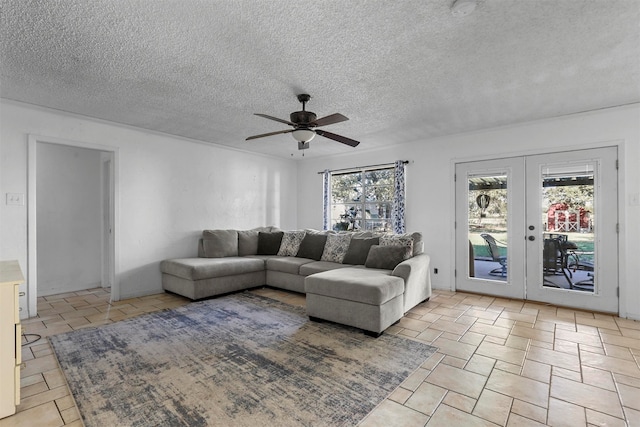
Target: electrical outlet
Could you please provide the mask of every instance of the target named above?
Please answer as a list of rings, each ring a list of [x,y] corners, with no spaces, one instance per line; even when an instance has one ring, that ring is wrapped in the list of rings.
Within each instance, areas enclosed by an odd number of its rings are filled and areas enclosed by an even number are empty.
[[[9,205],[18,205],[23,206],[24,204],[24,193],[7,193],[6,196],[6,204]]]

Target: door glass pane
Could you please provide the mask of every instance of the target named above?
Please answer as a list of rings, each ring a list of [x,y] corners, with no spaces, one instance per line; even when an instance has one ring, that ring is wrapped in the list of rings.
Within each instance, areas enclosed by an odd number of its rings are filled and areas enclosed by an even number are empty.
[[[544,287],[559,288],[594,293],[595,250],[594,221],[596,213],[594,199],[594,175],[595,165],[591,163],[546,166],[542,167],[542,191],[541,220],[545,231],[542,250]]]
[[[468,177],[468,222],[469,258],[468,277],[486,280],[507,281],[508,274],[507,267],[507,220],[508,216],[507,195],[507,173],[499,173],[498,174],[476,175]]]

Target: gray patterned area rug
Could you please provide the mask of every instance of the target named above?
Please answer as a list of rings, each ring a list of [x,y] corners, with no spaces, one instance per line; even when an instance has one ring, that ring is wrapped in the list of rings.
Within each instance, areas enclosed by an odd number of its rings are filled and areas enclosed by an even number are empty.
[[[435,348],[415,341],[385,334],[377,339],[366,336],[359,330],[329,323],[309,322],[304,309],[246,292],[229,296],[192,303],[180,308],[149,314],[93,329],[84,329],[49,337],[86,426],[296,426],[333,426],[357,424],[433,353]]]

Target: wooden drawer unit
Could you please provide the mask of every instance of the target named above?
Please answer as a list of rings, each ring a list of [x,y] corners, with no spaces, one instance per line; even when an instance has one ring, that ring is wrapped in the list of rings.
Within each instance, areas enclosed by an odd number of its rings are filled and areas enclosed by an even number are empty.
[[[0,418],[14,414],[17,406],[20,402],[20,375],[21,353],[21,331],[19,307],[19,287],[24,281],[24,277],[17,261],[0,261],[0,384]]]

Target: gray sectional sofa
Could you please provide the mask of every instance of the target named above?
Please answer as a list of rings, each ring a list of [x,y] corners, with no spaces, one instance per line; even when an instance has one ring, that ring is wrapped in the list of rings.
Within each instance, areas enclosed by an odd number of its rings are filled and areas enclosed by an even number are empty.
[[[326,320],[360,328],[370,335],[377,336],[397,321],[410,309],[431,296],[431,287],[429,271],[429,256],[423,253],[422,235],[418,233],[401,235],[375,234],[371,232],[350,233],[310,230],[283,231],[273,227],[261,227],[250,230],[205,230],[198,244],[198,257],[165,260],[161,262],[162,282],[164,290],[196,300],[265,285],[306,294],[308,315],[313,320]]]

